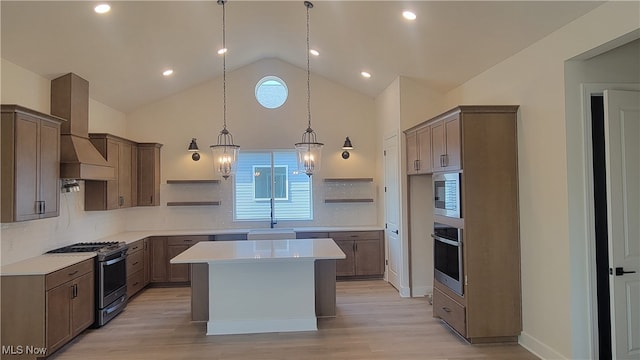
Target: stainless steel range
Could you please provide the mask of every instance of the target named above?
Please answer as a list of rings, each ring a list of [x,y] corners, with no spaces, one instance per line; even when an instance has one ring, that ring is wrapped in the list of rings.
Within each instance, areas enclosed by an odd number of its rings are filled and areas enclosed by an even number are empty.
[[[101,327],[117,315],[125,308],[127,300],[126,291],[127,291],[126,276],[126,260],[128,245],[123,242],[98,242],[96,243],[78,243],[50,251],[47,253],[60,253],[93,252],[97,254],[95,262],[95,293],[96,313],[94,327]]]

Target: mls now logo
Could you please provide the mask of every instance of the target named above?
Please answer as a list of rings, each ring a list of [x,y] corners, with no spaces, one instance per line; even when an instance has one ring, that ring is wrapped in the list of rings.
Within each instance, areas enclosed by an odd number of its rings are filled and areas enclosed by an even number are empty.
[[[2,355],[21,355],[25,354],[30,355],[46,355],[47,349],[46,347],[41,347],[17,345],[18,346],[10,345],[2,345],[1,352]]]

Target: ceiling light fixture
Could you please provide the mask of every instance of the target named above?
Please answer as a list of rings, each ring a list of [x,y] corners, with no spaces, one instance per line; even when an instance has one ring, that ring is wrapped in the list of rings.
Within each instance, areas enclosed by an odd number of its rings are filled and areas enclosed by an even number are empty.
[[[222,48],[220,49],[216,52],[220,55],[226,54],[225,53],[229,50],[226,48]]]
[[[402,14],[405,19],[410,20],[415,20],[417,17],[415,13],[411,11],[406,10],[405,12],[404,10]]]
[[[163,72],[162,74],[166,77],[167,76],[169,76],[173,74],[173,70],[172,69],[168,69],[164,71]]]
[[[310,53],[315,56],[319,56],[319,52],[317,50],[313,49],[312,50],[311,48]]]
[[[218,136],[218,140],[216,145],[211,145],[214,161],[214,170],[221,174],[224,179],[226,179],[235,173],[236,161],[240,146],[234,144],[232,134],[227,130],[226,119],[226,51],[222,52],[223,58],[223,128]],[[228,0],[218,0],[217,3],[222,6],[222,29],[223,49],[226,49],[226,31],[225,16],[226,18],[225,4]]]
[[[109,12],[111,8],[109,4],[103,3],[104,4],[100,4],[94,7],[94,11],[99,14],[103,14]]]
[[[371,76],[371,74],[365,71],[363,71],[361,72],[361,76],[363,76],[365,78],[370,78]]]
[[[298,169],[305,172],[309,177],[313,175],[314,171],[316,172],[320,170],[321,160],[321,149],[324,144],[317,142],[316,133],[312,130],[311,125],[310,94],[310,71],[309,20],[309,9],[313,8],[313,4],[308,1],[303,1],[306,8],[306,22],[307,66],[307,100],[308,126],[302,137],[302,142],[295,144],[298,157]]]

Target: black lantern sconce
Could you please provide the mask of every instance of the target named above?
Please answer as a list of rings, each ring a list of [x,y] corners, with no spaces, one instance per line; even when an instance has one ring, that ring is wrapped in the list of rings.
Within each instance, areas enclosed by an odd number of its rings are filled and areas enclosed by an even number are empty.
[[[342,153],[342,158],[346,160],[347,159],[350,157],[350,154],[348,150],[352,150],[353,148],[352,144],[348,136],[347,136],[345,140],[344,144],[342,148],[344,150]]]
[[[192,160],[194,161],[198,161],[200,158],[200,154],[198,153],[199,149],[197,144],[196,142],[196,138],[192,138],[191,142],[189,145],[188,150],[189,152],[193,152],[192,156]]]

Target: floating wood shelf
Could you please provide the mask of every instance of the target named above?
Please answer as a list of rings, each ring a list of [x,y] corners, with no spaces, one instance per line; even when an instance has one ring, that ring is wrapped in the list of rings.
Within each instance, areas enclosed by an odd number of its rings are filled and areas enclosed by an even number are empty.
[[[326,178],[322,180],[325,182],[373,182],[373,178]]]
[[[370,198],[366,198],[368,199],[325,199],[324,203],[369,203],[374,202],[374,200]]]
[[[217,206],[221,204],[221,202],[219,201],[183,201],[181,202],[167,202],[167,206]]]
[[[220,183],[220,180],[212,180],[202,179],[196,180],[198,179],[194,180],[167,180],[167,184],[211,184]]]

